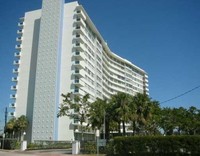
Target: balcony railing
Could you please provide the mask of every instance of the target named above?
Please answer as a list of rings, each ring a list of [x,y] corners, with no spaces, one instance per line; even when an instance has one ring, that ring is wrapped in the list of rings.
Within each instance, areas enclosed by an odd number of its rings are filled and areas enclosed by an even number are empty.
[[[79,25],[81,25],[85,27],[86,25],[84,21],[81,17],[77,17],[75,20],[75,24],[76,23]]]
[[[82,10],[77,10],[76,12],[76,16],[79,17],[84,18],[82,19],[86,20],[86,17]]]
[[[16,60],[12,63],[15,65],[19,65],[20,63],[20,61],[18,60]]]
[[[83,44],[82,44],[78,42],[75,43],[75,48],[79,51],[84,51],[84,47]]]
[[[86,33],[83,27],[84,26],[80,26],[79,24],[77,25],[76,26],[74,30],[75,33],[83,34],[86,35]]]
[[[17,74],[18,72],[19,74],[19,69],[13,69],[13,73]]]
[[[24,22],[19,22],[18,25],[19,27],[23,27],[24,26]]]
[[[16,103],[12,103],[8,106],[11,108],[15,108],[16,107]]]
[[[22,22],[23,20],[24,22],[24,17],[22,17],[18,19]]]
[[[83,36],[84,35],[78,34],[76,34],[75,37],[77,42],[79,43],[83,43],[87,42]]]
[[[77,69],[75,69],[73,74],[76,76],[80,77],[84,77],[84,71]]]
[[[23,30],[21,29],[19,30],[17,30],[17,34],[22,34],[23,32]]]
[[[21,55],[21,53],[20,52],[16,52],[15,55],[15,57],[20,57]]]
[[[76,60],[76,62],[75,60],[73,65],[77,68],[80,69],[84,68],[84,64],[83,61]]]
[[[22,48],[21,44],[19,44],[14,47],[19,50]]]
[[[9,111],[8,116],[13,116],[14,117],[15,116],[15,112],[10,112]]]
[[[22,41],[22,37],[18,37],[17,36],[16,41],[21,42]]]
[[[17,95],[15,94],[11,94],[10,97],[12,99],[16,99]]]
[[[74,53],[73,51],[73,58],[76,59],[80,60],[84,60],[85,56],[84,58],[84,53],[79,51],[75,51]]]
[[[18,78],[16,77],[12,77],[12,81],[15,82],[19,81],[18,80]]]
[[[17,90],[17,86],[11,86],[11,90]]]
[[[74,81],[74,85],[79,86],[77,87],[81,87],[84,86],[84,82],[79,79],[75,79]]]

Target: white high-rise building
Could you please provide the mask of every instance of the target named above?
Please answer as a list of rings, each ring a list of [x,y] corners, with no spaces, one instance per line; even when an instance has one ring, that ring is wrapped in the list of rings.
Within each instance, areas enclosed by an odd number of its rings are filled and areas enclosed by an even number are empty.
[[[139,92],[148,94],[148,77],[146,72],[140,68],[125,59],[118,56],[111,51],[82,6],[77,3],[79,2],[64,3],[64,0],[43,0],[42,9],[26,12],[24,17],[20,18],[19,26],[16,49],[18,51],[15,53],[16,59],[14,62],[15,68],[12,70],[15,76],[11,79],[15,84],[10,88],[14,91],[11,96],[12,102],[10,105],[14,110],[10,115],[17,117],[24,115],[28,116],[29,123],[29,127],[27,131],[26,139],[32,142],[36,140],[70,140],[74,138],[73,120],[67,117],[57,118],[58,107],[62,100],[61,93],[65,94],[70,92],[82,96],[89,92],[92,102],[97,98],[108,98],[112,95],[118,92],[125,92],[134,95]]]

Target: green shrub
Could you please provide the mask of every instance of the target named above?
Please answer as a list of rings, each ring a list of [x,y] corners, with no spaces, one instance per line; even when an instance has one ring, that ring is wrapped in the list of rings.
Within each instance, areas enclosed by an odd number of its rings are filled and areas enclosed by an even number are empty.
[[[113,142],[108,144],[107,147],[106,154],[109,155],[131,156],[134,155],[163,155],[198,155],[200,152],[200,136],[133,136],[131,137],[116,137]]]
[[[115,141],[111,140],[106,144],[105,150],[105,154],[106,152],[107,156],[111,156],[114,155],[115,151],[113,150],[115,149],[114,142]]]
[[[30,149],[64,149],[71,148],[71,146],[72,146],[70,142],[60,141],[36,141],[38,142],[28,144],[27,148]]]
[[[20,149],[21,145],[21,143],[15,139],[5,139],[4,142],[4,149],[14,150],[15,149]]]
[[[82,150],[84,151],[81,151],[85,154],[95,154],[97,151],[96,143],[94,142],[85,142],[82,144],[83,148]]]

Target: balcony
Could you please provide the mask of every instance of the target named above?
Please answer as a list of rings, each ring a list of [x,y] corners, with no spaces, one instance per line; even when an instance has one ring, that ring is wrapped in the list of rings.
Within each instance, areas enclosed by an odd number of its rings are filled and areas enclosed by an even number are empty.
[[[19,58],[21,55],[21,53],[20,52],[16,52],[14,55],[14,56]]]
[[[78,16],[75,20],[75,24],[80,25],[84,27],[86,27],[86,25],[83,19],[79,17]]]
[[[76,42],[75,44],[75,48],[79,51],[84,51],[84,45],[82,43]]]
[[[22,37],[18,37],[17,36],[16,41],[21,42],[22,41]]]
[[[15,108],[16,107],[16,103],[12,103],[8,106],[11,108]]]
[[[16,99],[17,95],[15,94],[11,94],[10,97],[12,99]]]
[[[17,86],[11,86],[11,90],[17,91],[15,90],[17,90]]]
[[[21,21],[19,22],[23,22],[24,21],[24,17],[22,17],[18,19]]]
[[[84,28],[81,26],[76,26],[74,30],[75,33],[82,34],[86,35]]]
[[[74,95],[79,95],[77,96],[85,95],[85,92],[79,88],[75,88],[73,92],[74,92]]]
[[[84,62],[82,61],[76,60],[75,62],[74,60],[73,66],[74,64],[75,68],[79,69],[83,69],[85,66]]]
[[[9,116],[15,117],[15,114],[17,113],[13,112],[9,112],[8,115]]]
[[[23,45],[19,44],[14,47],[18,50],[21,50],[22,46]]]
[[[12,77],[12,81],[15,82],[19,81],[18,80],[18,78],[16,77]]]
[[[75,79],[73,83],[75,86],[81,87],[85,86],[84,82],[83,81],[79,79]]]
[[[83,36],[84,35],[78,34],[76,34],[75,37],[77,42],[79,43],[83,43],[87,42]]]
[[[77,10],[76,12],[76,16],[79,18],[81,18],[85,20],[86,20],[86,16],[83,12],[82,10]]]
[[[19,22],[18,25],[19,27],[23,27],[24,26],[24,22],[22,21],[23,22]]]
[[[23,30],[21,29],[19,30],[17,30],[17,34],[21,34],[19,35],[23,34]]]
[[[84,60],[85,56],[84,58],[84,53],[79,51],[75,51],[73,57],[76,59],[80,60]]]
[[[13,69],[13,73],[16,74],[20,73],[19,72],[19,69]]]
[[[74,118],[74,122],[72,124],[75,126],[80,126],[81,125],[79,120],[75,120]],[[75,133],[79,132],[77,128],[75,131]]]
[[[15,60],[13,63],[13,65],[19,66],[20,62],[19,60]]]
[[[85,73],[83,70],[75,69],[73,73],[74,76],[83,77],[84,77]]]

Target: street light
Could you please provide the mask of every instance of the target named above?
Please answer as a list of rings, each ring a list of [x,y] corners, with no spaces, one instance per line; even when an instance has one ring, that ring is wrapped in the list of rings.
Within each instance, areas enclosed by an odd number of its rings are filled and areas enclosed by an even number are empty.
[[[26,134],[25,130],[23,133],[23,140],[21,141],[24,141],[24,138]]]
[[[22,137],[21,148],[21,150],[24,151],[27,149],[27,141],[24,140],[24,137],[26,134],[25,130],[22,135],[23,139]]]
[[[99,156],[99,139],[100,133],[98,129],[96,131],[97,146],[97,156]]]

